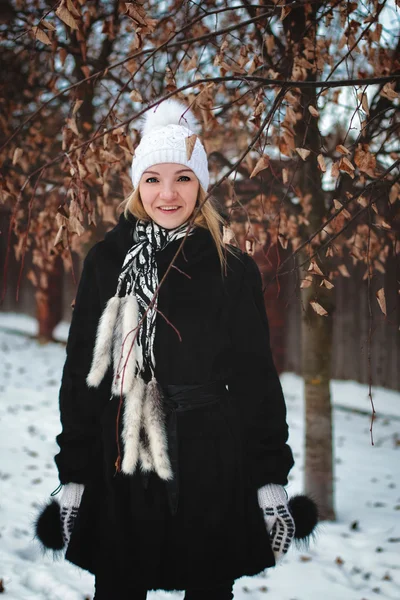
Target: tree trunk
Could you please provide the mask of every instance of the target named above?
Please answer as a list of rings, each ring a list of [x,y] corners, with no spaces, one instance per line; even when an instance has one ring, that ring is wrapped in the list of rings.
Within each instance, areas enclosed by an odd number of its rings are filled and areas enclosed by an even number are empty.
[[[62,259],[58,256],[53,265],[52,271],[46,271],[47,279],[47,285],[38,288],[35,294],[36,304],[36,313],[38,324],[38,341],[43,344],[53,340],[53,332],[55,327],[62,320],[63,306],[63,275],[64,273]]]
[[[318,504],[321,520],[335,520],[334,502],[332,425],[332,415],[330,397],[331,362],[332,348],[332,316],[324,317],[317,315],[310,305],[310,300],[315,300],[315,290],[312,286],[301,291],[304,308],[302,323],[302,371],[304,382],[305,412],[305,492],[311,496]],[[328,311],[332,306],[332,295],[318,294],[318,300]]]
[[[282,250],[278,247],[271,248],[266,243],[263,248],[255,252],[253,257],[260,269],[264,291],[264,301],[268,318],[270,337],[270,343],[275,366],[280,375],[284,370],[286,350],[286,336],[285,317],[286,309],[284,300],[286,279],[282,278],[274,279],[279,265],[284,258]]]
[[[334,294],[319,286],[320,280],[317,276],[310,287],[302,290],[303,311],[302,328],[302,373],[304,380],[306,424],[305,454],[305,492],[310,494],[318,504],[321,519],[335,520],[333,475],[332,422],[329,385],[331,376],[332,332],[332,314],[334,306]],[[301,90],[300,105],[303,112],[302,117],[295,126],[295,137],[296,147],[310,149],[311,153],[305,162],[301,162],[298,172],[297,184],[303,196],[308,196],[311,209],[307,217],[309,225],[305,227],[303,233],[307,238],[321,226],[326,213],[324,192],[322,188],[321,173],[318,167],[317,158],[320,151],[320,137],[317,118],[310,116],[308,106],[317,107],[317,98],[315,89],[305,88]],[[293,10],[283,22],[290,48],[286,57],[289,79],[295,57],[301,56],[304,49],[304,33],[307,29],[309,41],[316,34],[314,26],[318,3]],[[330,313],[328,317],[318,315],[310,305],[310,301],[317,301]],[[318,246],[318,239],[307,247],[301,257],[302,264]],[[307,73],[307,79],[311,80],[317,78],[311,68]],[[326,257],[322,268],[328,272]]]

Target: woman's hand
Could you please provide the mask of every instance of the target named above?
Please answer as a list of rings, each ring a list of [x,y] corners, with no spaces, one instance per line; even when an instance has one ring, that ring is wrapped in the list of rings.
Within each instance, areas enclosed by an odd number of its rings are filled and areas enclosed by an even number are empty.
[[[80,504],[82,495],[84,490],[84,484],[69,483],[64,485],[59,502],[60,506],[60,512],[63,538],[66,545],[68,545]]]
[[[263,513],[267,529],[271,539],[271,544],[274,554],[276,563],[287,552],[295,533],[295,526],[293,518],[289,510],[287,500],[287,496],[283,486],[275,484],[267,484],[258,490],[258,499],[259,505]]]

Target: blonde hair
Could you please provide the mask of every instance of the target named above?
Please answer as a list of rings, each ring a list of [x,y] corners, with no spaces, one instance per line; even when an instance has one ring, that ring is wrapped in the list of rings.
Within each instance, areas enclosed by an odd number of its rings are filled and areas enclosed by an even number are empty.
[[[232,252],[230,248],[225,245],[223,241],[223,236],[221,231],[221,227],[225,222],[223,218],[218,212],[214,205],[214,200],[210,197],[204,202],[207,194],[200,185],[195,210],[199,204],[200,208],[192,224],[209,230],[216,246],[221,266],[221,269],[225,269],[227,265],[226,258],[226,252]],[[125,202],[124,213],[127,219],[130,213],[138,219],[145,220],[151,220],[143,206],[138,187],[131,192]]]

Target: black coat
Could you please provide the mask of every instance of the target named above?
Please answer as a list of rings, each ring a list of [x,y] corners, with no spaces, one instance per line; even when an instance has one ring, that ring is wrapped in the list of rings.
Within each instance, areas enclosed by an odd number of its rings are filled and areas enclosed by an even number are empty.
[[[293,460],[287,441],[286,409],[280,383],[272,359],[259,270],[252,258],[235,249],[234,255],[229,254],[227,275],[222,277],[218,255],[209,231],[199,228],[187,241],[159,292],[155,343],[156,377],[161,386],[221,381],[229,387],[222,400],[178,415],[179,479],[179,503],[176,515],[172,515],[168,506],[165,483],[153,472],[147,480],[139,473],[129,476],[114,471],[117,452],[115,427],[119,398],[110,398],[111,370],[97,389],[88,388],[85,380],[90,368],[98,320],[108,299],[115,293],[118,275],[127,250],[131,247],[134,219],[127,220],[122,216],[118,225],[90,250],[84,264],[68,340],[67,355],[60,393],[62,432],[57,438],[60,450],[56,458],[61,483],[85,483],[85,490],[66,556],[68,560],[93,573],[108,573],[126,587],[140,585],[148,589],[187,589],[255,574],[275,564],[263,518],[257,502],[257,489],[268,482],[285,485]],[[156,255],[160,281],[181,241],[177,240]],[[167,320],[179,331],[180,339]]]

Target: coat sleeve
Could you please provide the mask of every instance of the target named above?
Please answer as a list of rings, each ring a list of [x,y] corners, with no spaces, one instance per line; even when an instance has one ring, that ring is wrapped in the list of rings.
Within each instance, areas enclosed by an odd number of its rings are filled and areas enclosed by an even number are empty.
[[[291,450],[287,443],[288,435],[288,427],[286,421],[286,407],[280,381],[274,364],[270,347],[268,322],[263,297],[261,276],[257,265],[249,255],[243,255],[242,260],[245,266],[243,280],[233,307],[231,320],[232,354],[232,375],[228,383],[229,390],[233,397],[244,431],[244,444],[251,485],[258,488],[268,483],[287,484],[287,475],[294,463]]]
[[[109,395],[110,384],[106,377],[98,388],[87,388],[86,377],[90,368],[98,322],[101,315],[101,306],[95,268],[96,246],[93,246],[86,257],[78,289],[70,327],[66,351],[66,357],[59,396],[59,403],[62,431],[56,438],[60,451],[55,457],[61,483],[87,483],[95,474],[101,461],[100,456],[101,451],[99,425],[100,416]]]

